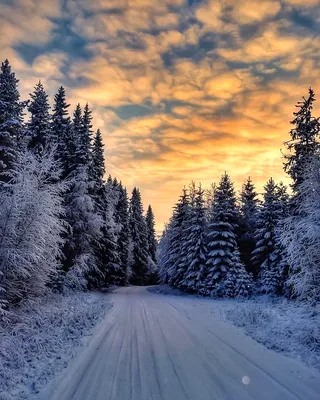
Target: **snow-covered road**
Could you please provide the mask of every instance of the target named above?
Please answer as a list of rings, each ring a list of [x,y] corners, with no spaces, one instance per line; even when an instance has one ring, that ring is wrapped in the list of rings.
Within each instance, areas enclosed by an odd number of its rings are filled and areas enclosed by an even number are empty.
[[[168,296],[149,293],[146,288],[140,287],[119,288],[111,294],[114,305],[90,342],[70,364],[67,370],[46,388],[41,394],[40,399],[47,400],[184,400],[246,399],[263,400],[309,399],[320,400],[320,374],[308,368],[299,362],[268,350],[245,335],[237,328],[216,320],[210,310],[213,305],[209,300],[186,297]]]

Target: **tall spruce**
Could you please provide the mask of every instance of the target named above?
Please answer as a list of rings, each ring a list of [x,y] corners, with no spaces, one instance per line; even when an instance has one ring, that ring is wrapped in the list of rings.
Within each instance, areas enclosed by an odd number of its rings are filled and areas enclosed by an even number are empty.
[[[119,268],[118,275],[119,283],[123,285],[127,285],[129,281],[131,274],[129,267],[129,246],[130,242],[129,223],[129,203],[126,188],[123,187],[121,183],[119,185],[119,195],[115,210],[115,221],[117,229],[117,238],[119,258],[120,263]]]
[[[255,247],[254,234],[256,227],[259,208],[259,202],[257,192],[255,191],[255,187],[250,177],[249,177],[242,187],[240,195],[240,215],[239,238],[239,247],[241,258],[245,264],[249,272],[252,272],[257,277],[257,272],[251,262],[251,254]]]
[[[74,141],[73,137],[73,133],[71,127],[71,121],[68,112],[69,105],[66,100],[66,95],[64,87],[61,86],[58,90],[57,94],[54,97],[54,101],[50,139],[50,146],[55,149],[55,155],[57,160],[61,163],[62,167],[62,178],[67,177],[69,168],[69,159],[70,149]]]
[[[271,177],[264,188],[265,190],[263,197],[264,199],[258,219],[257,228],[255,234],[256,247],[252,254],[252,261],[258,270],[259,284],[261,293],[274,294],[278,292],[280,286],[278,266],[281,261],[281,254],[277,251],[277,244],[278,240],[277,235],[277,229],[282,216],[282,206],[279,194],[279,190],[274,180]]]
[[[221,178],[220,182],[215,191],[214,203],[212,210],[212,219],[208,226],[208,258],[206,263],[208,274],[205,282],[207,293],[213,295],[220,295],[219,291],[221,286],[220,282],[224,279],[228,271],[232,266],[232,260],[233,254],[237,246],[235,230],[236,231],[239,215],[236,203],[236,198],[233,185],[229,176],[226,172]]]
[[[168,264],[168,282],[174,286],[179,287],[185,275],[187,264],[187,256],[185,251],[187,235],[187,227],[189,222],[190,212],[190,206],[188,193],[186,189],[184,188],[178,202],[175,206],[171,223],[170,241],[170,245],[167,257],[168,257],[167,266]]]
[[[132,272],[132,276],[131,281],[135,284],[146,284],[148,281],[148,250],[147,229],[145,219],[143,215],[143,209],[140,191],[135,187],[132,192],[132,196],[130,202],[130,214],[129,220],[131,237],[132,241],[132,255],[133,259]]]
[[[26,102],[20,102],[20,95],[17,87],[19,80],[15,78],[15,73],[12,72],[8,59],[1,64],[0,81],[0,181],[6,181],[9,179],[6,173],[11,167],[15,159],[17,150],[23,136],[23,111],[26,105]]]
[[[308,98],[303,97],[303,101],[299,101],[296,106],[299,110],[293,113],[294,118],[290,123],[295,126],[290,132],[291,140],[285,142],[288,152],[285,156],[284,169],[290,176],[293,180],[292,188],[294,193],[298,195],[298,188],[303,182],[305,171],[315,155],[319,155],[319,151],[320,147],[319,140],[320,125],[319,118],[317,118],[312,115],[313,105],[315,101],[315,96],[314,92],[310,87]]]
[[[187,254],[187,268],[185,272],[183,280],[180,285],[185,290],[198,293],[203,293],[204,289],[203,284],[206,273],[206,260],[207,256],[206,237],[206,219],[204,201],[204,192],[200,185],[196,191],[194,202],[194,204],[191,210],[191,222],[187,231],[187,244],[186,248]]]
[[[50,139],[50,132],[51,124],[49,112],[50,108],[47,94],[40,80],[35,87],[33,93],[30,94],[31,100],[28,106],[28,110],[30,114],[30,119],[27,125],[28,133],[30,138],[28,144],[29,148],[33,150],[37,154],[42,154],[44,149],[46,148],[47,144]]]
[[[151,205],[149,205],[147,210],[146,217],[147,234],[148,246],[148,251],[149,255],[153,261],[154,262],[156,262],[156,256],[157,244],[155,228],[155,219],[153,211]]]

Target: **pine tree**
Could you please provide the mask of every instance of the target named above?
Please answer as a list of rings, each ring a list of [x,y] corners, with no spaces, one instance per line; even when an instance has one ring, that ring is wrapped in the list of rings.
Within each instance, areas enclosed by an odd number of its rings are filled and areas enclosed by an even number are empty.
[[[30,119],[27,125],[28,131],[30,138],[28,145],[36,154],[42,154],[47,143],[50,139],[50,121],[48,96],[40,80],[35,87],[34,92],[30,94],[31,100],[28,106],[28,110],[30,113]]]
[[[17,86],[19,81],[11,70],[11,67],[8,60],[6,60],[1,64],[0,83],[0,181],[7,181],[8,179],[6,173],[10,169],[15,158],[19,143],[23,136],[23,127],[22,123],[23,117],[23,112],[26,102],[20,102],[20,95]]]
[[[229,298],[236,297],[247,297],[251,293],[252,285],[252,280],[249,274],[246,270],[244,265],[240,259],[240,253],[236,248],[232,257],[232,264],[227,273],[226,278],[223,284],[223,291],[222,295]]]
[[[206,275],[206,260],[207,256],[206,237],[206,221],[204,201],[204,192],[200,185],[196,193],[194,202],[194,206],[191,211],[191,223],[187,232],[187,256],[188,266],[184,276],[184,278],[180,286],[181,287],[188,291],[202,293],[204,289],[203,282]]]
[[[290,215],[286,218],[281,226],[280,239],[281,246],[286,250],[285,255],[286,261],[289,267],[289,271],[287,283],[287,294],[293,297],[297,297],[302,300],[307,300],[314,302],[320,300],[320,288],[319,284],[320,278],[320,209],[319,205],[320,191],[320,160],[316,156],[306,170],[303,178],[299,186],[297,187],[299,195],[297,202],[299,205],[294,215]]]
[[[98,129],[94,137],[92,149],[92,168],[93,180],[96,182],[102,182],[103,177],[105,173],[104,147],[100,130]]]
[[[214,294],[219,295],[215,287],[225,276],[228,271],[232,266],[232,259],[234,251],[237,247],[235,230],[236,230],[238,218],[238,213],[234,188],[229,176],[225,173],[221,178],[220,182],[216,189],[212,213],[212,219],[209,224],[208,229],[208,258],[206,264],[208,272],[205,284],[207,288],[207,293],[212,295]]]
[[[50,146],[55,149],[55,155],[57,160],[61,163],[62,167],[62,173],[61,178],[63,179],[67,177],[69,172],[69,159],[72,147],[74,143],[73,133],[71,127],[71,121],[68,115],[68,109],[70,105],[66,103],[66,96],[64,87],[61,86],[58,90],[57,94],[54,97],[54,103],[53,110],[51,131],[50,140]]]
[[[153,261],[154,262],[156,262],[156,254],[157,244],[155,228],[155,220],[153,212],[151,205],[149,205],[147,210],[146,217],[147,234],[148,244],[148,251],[149,255]]]
[[[135,188],[133,189],[132,196],[130,202],[130,207],[129,220],[130,230],[133,247],[133,252],[132,279],[132,283],[137,284],[147,284],[148,274],[148,250],[147,229],[145,219],[143,215],[143,210],[141,196],[139,189]]]
[[[255,235],[256,247],[252,254],[252,261],[259,271],[260,292],[270,294],[278,292],[280,283],[278,267],[281,260],[281,253],[277,252],[277,239],[276,230],[282,217],[281,212],[281,202],[279,196],[279,190],[273,179],[271,177],[265,186],[264,199],[258,219],[257,228]]]
[[[254,268],[251,262],[251,254],[255,247],[254,234],[257,222],[257,218],[259,210],[259,202],[256,191],[255,192],[255,187],[250,177],[249,177],[247,181],[243,184],[241,193],[240,194],[240,212],[239,241],[239,248],[242,260],[243,260],[249,272],[252,272],[257,277],[257,272]]]
[[[118,251],[120,260],[119,273],[118,271],[119,283],[122,285],[127,285],[129,281],[130,274],[129,267],[129,245],[130,241],[129,226],[129,203],[126,189],[125,189],[120,182],[119,187],[119,195],[115,210],[115,221],[117,229],[117,235]]]
[[[319,118],[312,116],[313,104],[315,101],[315,96],[314,92],[310,87],[309,91],[309,95],[307,99],[303,97],[303,101],[298,102],[296,106],[299,110],[293,113],[295,118],[290,123],[296,126],[290,131],[291,139],[287,142],[285,144],[289,152],[285,157],[284,170],[290,175],[293,180],[292,188],[295,194],[298,194],[298,187],[302,184],[305,171],[315,155],[319,155],[319,139],[320,125]]]
[[[179,286],[183,279],[187,268],[187,258],[185,250],[187,239],[187,227],[189,222],[190,210],[189,197],[186,189],[184,188],[178,202],[175,206],[171,223],[170,244],[167,263],[168,267],[168,282],[173,286],[179,287]]]

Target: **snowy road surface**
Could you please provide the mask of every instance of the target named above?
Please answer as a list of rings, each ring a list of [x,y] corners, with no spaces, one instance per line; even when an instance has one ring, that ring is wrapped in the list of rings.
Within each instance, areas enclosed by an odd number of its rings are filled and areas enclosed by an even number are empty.
[[[210,300],[153,294],[141,287],[119,288],[111,294],[114,305],[90,342],[70,364],[66,371],[47,387],[41,394],[40,399],[47,400],[177,400],[253,399],[257,400],[320,399],[320,374],[308,368],[298,361],[283,356],[267,349],[242,333],[239,329],[216,320],[210,311],[213,304]]]

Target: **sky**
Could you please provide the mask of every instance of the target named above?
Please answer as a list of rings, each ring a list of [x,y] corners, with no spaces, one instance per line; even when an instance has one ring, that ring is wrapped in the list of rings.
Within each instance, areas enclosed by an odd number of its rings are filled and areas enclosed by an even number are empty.
[[[79,101],[83,106],[87,101],[93,111],[95,129],[100,128],[104,137],[107,172],[118,178],[131,190],[135,185],[141,189],[145,208],[151,203],[155,213],[158,232],[168,219],[183,186],[194,180],[207,187],[226,171],[230,174],[237,191],[250,174],[260,193],[268,177],[289,182],[282,169],[283,142],[289,139],[290,122],[297,101],[308,94],[308,88],[312,86],[319,98],[315,108],[315,115],[320,113],[320,0],[57,0],[0,0],[0,60],[8,58],[20,82],[19,86],[22,98],[26,99],[40,78],[52,99],[59,85],[65,86],[71,111]]]

